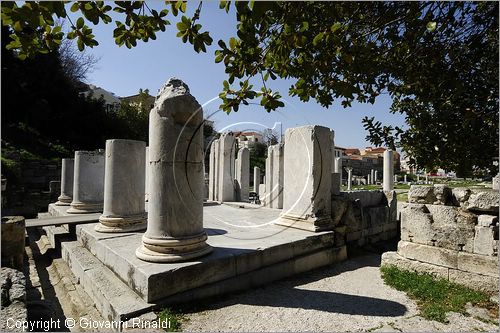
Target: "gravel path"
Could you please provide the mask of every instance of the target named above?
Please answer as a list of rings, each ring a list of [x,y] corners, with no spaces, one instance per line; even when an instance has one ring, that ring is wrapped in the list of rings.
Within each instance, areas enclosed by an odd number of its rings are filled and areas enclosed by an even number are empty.
[[[194,312],[186,314],[182,327],[183,331],[333,331],[489,331],[498,331],[498,325],[487,324],[477,319],[454,313],[449,314],[450,324],[446,325],[419,317],[415,302],[411,301],[403,292],[399,292],[385,285],[379,273],[380,256],[371,254],[358,257],[345,262],[283,280],[264,287],[226,297],[209,305],[202,306]]]

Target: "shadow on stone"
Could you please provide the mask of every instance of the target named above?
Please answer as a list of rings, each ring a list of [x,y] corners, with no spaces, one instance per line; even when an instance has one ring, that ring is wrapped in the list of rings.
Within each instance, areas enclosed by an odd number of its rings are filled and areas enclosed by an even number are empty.
[[[287,297],[280,298],[272,297],[266,298],[266,297],[246,299],[241,303],[259,306],[267,306],[278,307],[307,309],[354,315],[392,317],[404,315],[407,311],[407,307],[397,302],[377,298],[339,293],[313,290],[306,290],[293,288],[287,292]]]
[[[227,231],[223,229],[213,228],[205,228],[205,232],[206,232],[208,236],[220,235],[227,234]]]

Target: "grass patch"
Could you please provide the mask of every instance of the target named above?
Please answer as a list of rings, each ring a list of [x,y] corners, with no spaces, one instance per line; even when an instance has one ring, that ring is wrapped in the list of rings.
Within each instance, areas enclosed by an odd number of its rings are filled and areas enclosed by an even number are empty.
[[[406,192],[404,193],[398,193],[397,196],[397,201],[400,202],[408,202],[408,193]]]
[[[497,309],[494,303],[490,301],[487,294],[465,287],[442,278],[436,278],[427,273],[419,273],[403,270],[391,265],[391,266],[381,266],[382,277],[386,284],[400,291],[406,292],[410,298],[416,300],[421,316],[428,319],[446,323],[446,313],[452,311],[466,315],[465,306],[468,302],[486,308],[491,312]]]
[[[158,313],[158,318],[159,318],[161,322],[167,322],[167,323],[168,328],[164,331],[171,332],[177,332],[181,331],[181,324],[183,317],[182,313],[176,311],[169,308],[164,309]]]

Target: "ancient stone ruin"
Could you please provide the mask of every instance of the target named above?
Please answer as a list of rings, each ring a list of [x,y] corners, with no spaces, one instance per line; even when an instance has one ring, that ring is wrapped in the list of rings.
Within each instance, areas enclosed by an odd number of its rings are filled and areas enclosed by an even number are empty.
[[[265,169],[253,169],[253,190],[260,199],[250,202],[250,151],[246,148],[238,149],[233,132],[223,132],[210,146],[208,160],[208,184],[205,183],[202,128],[203,110],[182,80],[171,79],[160,89],[150,116],[149,143],[131,140],[109,139],[103,151],[76,151],[73,159],[64,159],[62,163],[60,195],[57,202],[49,205],[48,217],[29,221],[28,226],[42,226],[52,246],[57,249],[75,277],[104,317],[112,320],[129,319],[157,308],[256,287],[281,278],[339,262],[347,258],[348,250],[400,238],[398,252],[385,253],[383,263],[432,272],[455,281],[490,291],[498,290],[498,192],[466,189],[450,189],[445,186],[411,187],[408,203],[398,213],[397,198],[394,189],[393,151],[384,152],[383,172],[371,169],[368,174],[368,184],[382,180],[383,190],[373,191],[362,190],[352,191],[353,179],[351,166],[347,166],[347,191],[342,191],[342,160],[333,156],[334,131],[324,126],[310,125],[286,129],[283,142],[268,147]],[[19,261],[19,249],[3,246],[24,234],[24,219],[2,220],[2,259],[15,266]],[[21,233],[14,231],[21,224]]]
[[[382,264],[393,264],[408,269],[429,272],[433,274],[470,287],[488,292],[498,292],[499,277],[498,272],[498,250],[499,228],[498,222],[499,206],[499,194],[498,190],[458,188],[451,189],[444,185],[424,186],[412,185],[408,197],[409,203],[403,205],[401,212],[401,240],[398,245],[398,252],[385,252],[382,258]]]

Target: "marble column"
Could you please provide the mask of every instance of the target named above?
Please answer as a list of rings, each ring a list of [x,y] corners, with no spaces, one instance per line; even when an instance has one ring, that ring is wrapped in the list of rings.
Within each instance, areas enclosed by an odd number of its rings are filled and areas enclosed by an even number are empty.
[[[351,191],[352,187],[352,167],[347,167],[344,169],[346,169],[348,173],[347,186],[347,190],[350,191]]]
[[[331,206],[332,144],[332,133],[328,127],[309,125],[300,127],[288,128],[285,134],[284,157],[284,186],[283,211],[277,224],[312,231],[332,230],[334,226],[331,217]]]
[[[357,178],[357,185],[360,186],[361,184],[361,179],[359,178]]]
[[[107,233],[137,231],[146,229],[145,194],[146,162],[146,143],[142,141],[115,139],[106,141],[105,179],[104,190],[104,202],[103,213],[99,219],[100,223],[95,226],[95,231]]]
[[[394,178],[394,183],[397,183],[398,181],[398,177],[395,173]]]
[[[341,187],[342,183],[342,158],[340,157],[338,157],[334,159],[334,173],[338,174],[335,176],[339,178],[335,183],[338,183]]]
[[[86,213],[91,213],[102,212],[104,195],[104,182],[105,164],[104,151],[75,151],[74,166],[73,199],[67,212],[71,214]]]
[[[254,175],[253,179],[254,189],[254,193],[255,191],[258,196],[260,192],[260,190],[259,192],[260,178],[260,168],[258,167],[254,167]]]
[[[383,156],[383,190],[386,191],[392,191],[394,188],[394,166],[393,151],[389,149],[384,151]]]
[[[235,190],[234,186],[235,172],[235,146],[234,148],[235,139],[234,135],[231,131],[226,133],[223,133],[219,139],[219,160],[218,193],[218,201],[220,202],[235,201]]]
[[[338,173],[341,172],[342,168],[342,158],[340,157],[336,157],[334,160],[334,172]]]
[[[145,150],[145,201],[148,202],[149,198],[149,178],[150,180],[149,171],[149,162],[150,164],[149,157],[149,147],[146,147]]]
[[[214,142],[213,140],[210,146],[209,161],[209,190],[208,199],[212,201],[214,200],[214,188],[213,190],[214,184],[214,174],[215,154],[215,147]]]
[[[370,174],[370,182],[371,180],[370,184],[375,184],[375,173],[374,169],[371,169]]]
[[[237,176],[236,178],[239,186],[239,200],[243,202],[248,202],[249,198],[249,189],[250,167],[250,153],[248,148],[243,148],[238,151]]]
[[[404,183],[407,184],[408,183],[407,180],[407,176],[405,173],[404,178]]]
[[[283,209],[283,190],[284,186],[283,182],[284,176],[284,145],[280,143],[275,145],[271,146],[271,155],[273,168],[272,169],[272,183],[271,185],[272,191],[269,198],[270,200],[270,208]]]
[[[150,113],[149,131],[150,177],[151,175],[147,230],[142,238],[142,245],[136,251],[136,255],[139,259],[151,262],[173,262],[184,261],[205,255],[213,249],[206,243],[207,235],[203,227],[203,198],[204,184],[203,155],[203,135],[202,131],[203,115],[202,107],[190,93],[186,84],[177,79],[170,79],[160,90]]]
[[[62,158],[61,177],[61,193],[55,205],[62,206],[69,206],[72,201],[73,195],[74,170],[74,158]]]
[[[266,207],[270,207],[271,202],[272,190],[273,178],[272,180],[273,174],[273,169],[272,146],[269,146],[267,150],[267,156],[265,164],[265,175],[264,179],[265,189],[265,196],[261,199],[264,206]]]
[[[219,139],[215,140],[214,141],[214,173],[213,177],[214,181],[213,186],[213,200],[215,201],[219,201],[219,184],[220,162],[220,143]]]
[[[378,172],[376,169],[374,172],[374,184],[377,184],[378,178]]]
[[[367,185],[370,185],[371,183],[371,176],[370,172],[367,176]]]

